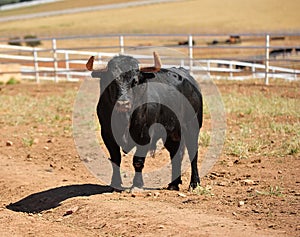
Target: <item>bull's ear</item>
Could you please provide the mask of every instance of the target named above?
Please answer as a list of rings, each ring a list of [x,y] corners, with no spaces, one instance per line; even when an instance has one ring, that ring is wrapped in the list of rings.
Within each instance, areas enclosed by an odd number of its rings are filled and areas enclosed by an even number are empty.
[[[139,84],[146,82],[151,79],[155,78],[155,74],[151,72],[142,72],[141,74],[140,72],[139,79]]]
[[[92,70],[91,77],[94,78],[101,78],[103,74],[104,72],[105,74],[105,72],[94,70],[93,72]]]
[[[155,78],[155,74],[153,73],[145,72],[147,73],[144,72],[140,74],[142,75],[142,77],[146,79],[150,79]]]

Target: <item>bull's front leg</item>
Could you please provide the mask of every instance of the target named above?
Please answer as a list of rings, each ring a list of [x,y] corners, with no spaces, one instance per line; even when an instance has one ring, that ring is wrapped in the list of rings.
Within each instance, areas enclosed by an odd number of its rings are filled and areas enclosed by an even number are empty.
[[[111,155],[111,161],[113,170],[112,179],[111,177],[111,182],[110,186],[118,190],[121,190],[122,188],[122,181],[120,173],[120,170],[121,158],[119,154],[117,155]],[[112,158],[113,157],[115,158]]]
[[[118,190],[122,189],[121,184],[122,186],[122,181],[120,173],[121,156],[120,149],[119,145],[117,143],[110,132],[105,130],[105,128],[104,127],[101,131],[101,134],[104,142],[108,150],[110,155],[110,159],[112,166],[113,173],[112,174],[111,182],[110,186]]]

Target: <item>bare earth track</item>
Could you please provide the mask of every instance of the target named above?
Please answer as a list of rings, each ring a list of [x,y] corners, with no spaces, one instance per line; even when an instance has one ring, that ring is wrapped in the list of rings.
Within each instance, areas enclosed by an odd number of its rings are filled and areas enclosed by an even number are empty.
[[[227,136],[224,151],[211,173],[202,180],[202,186],[207,187],[206,192],[194,193],[187,191],[188,174],[184,175],[180,192],[161,190],[150,190],[140,193],[109,193],[106,186],[91,175],[79,158],[72,138],[72,108],[76,93],[80,85],[76,83],[48,83],[39,85],[24,83],[10,86],[1,86],[0,95],[1,100],[0,121],[1,126],[0,147],[0,236],[250,236],[300,236],[299,218],[300,196],[299,163],[299,151],[296,150],[290,154],[275,154],[276,148],[287,138],[281,134],[269,138],[265,145],[260,146],[258,150],[250,149],[246,155],[231,151],[230,142],[245,128],[247,123],[252,123],[251,138],[259,140],[264,134],[262,117],[254,121],[249,118],[260,117],[255,112],[247,114],[227,107]],[[291,99],[300,104],[299,83],[285,83],[266,87],[258,83],[220,83],[218,85],[226,106],[231,106],[233,96],[241,97],[259,94],[264,98],[280,97],[287,102]],[[275,116],[277,123],[299,125],[299,116]]]

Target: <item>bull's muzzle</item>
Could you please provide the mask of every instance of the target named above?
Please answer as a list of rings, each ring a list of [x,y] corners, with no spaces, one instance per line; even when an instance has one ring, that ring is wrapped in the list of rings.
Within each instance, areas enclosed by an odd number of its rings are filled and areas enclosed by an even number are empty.
[[[115,107],[118,112],[127,112],[131,109],[131,105],[130,101],[126,100],[118,100],[116,103]]]

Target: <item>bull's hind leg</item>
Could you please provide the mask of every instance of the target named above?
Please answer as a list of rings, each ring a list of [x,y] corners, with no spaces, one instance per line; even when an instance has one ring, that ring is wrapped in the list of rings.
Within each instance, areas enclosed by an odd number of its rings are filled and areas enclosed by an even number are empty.
[[[181,164],[184,151],[184,147],[183,144],[180,144],[180,141],[174,141],[170,139],[167,139],[165,143],[165,146],[168,151],[169,151],[171,159],[172,169],[172,179],[168,186],[167,190],[179,190],[179,184],[182,184],[181,175]]]
[[[133,184],[132,187],[142,188],[144,185],[143,177],[142,175],[142,171],[144,167],[145,159],[147,152],[148,151],[142,151],[138,149],[137,150],[133,158],[133,164],[135,171],[135,175],[133,180]]]
[[[191,130],[190,129],[188,134],[187,132],[185,138],[187,150],[189,155],[189,157],[191,164],[191,174],[190,187],[191,189],[195,189],[199,184],[200,186],[200,180],[198,170],[198,163],[197,165],[198,159],[198,142],[199,130],[198,132]]]

